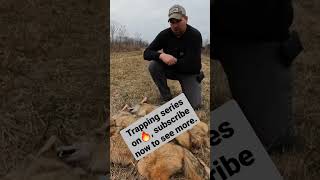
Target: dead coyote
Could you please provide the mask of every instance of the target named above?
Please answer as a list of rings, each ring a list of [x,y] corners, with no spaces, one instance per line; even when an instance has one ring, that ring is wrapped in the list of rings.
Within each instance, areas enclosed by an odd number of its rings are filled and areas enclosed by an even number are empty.
[[[177,145],[171,142],[164,145],[152,153],[140,160],[137,164],[138,173],[150,180],[157,180],[155,179],[164,180],[168,179],[175,174],[184,171],[184,174],[187,179],[208,179],[208,167],[203,162],[198,160],[189,150],[193,147],[198,148],[202,146],[208,147],[209,144],[208,139],[208,128],[207,124],[201,122],[187,132],[177,137],[176,139]],[[111,136],[110,140],[111,152],[110,158],[112,163],[124,165],[135,164],[136,162],[124,141],[120,135],[120,130],[128,126],[139,118],[149,113],[158,107],[147,103],[147,99],[145,97],[140,103],[132,107],[126,104],[122,110],[111,118]]]
[[[207,124],[201,121],[190,130],[186,132],[175,138],[179,144],[186,148],[190,150],[192,149],[192,147],[198,148],[202,147],[209,148],[210,144],[209,143],[208,130],[209,132],[208,126]],[[148,103],[147,102],[147,98],[145,97],[141,102],[133,107],[128,106],[130,105],[125,105],[123,109],[116,115],[112,118],[115,122],[115,124],[123,125],[121,127],[125,128],[135,121],[139,117],[143,117],[157,108],[157,106],[152,105]]]

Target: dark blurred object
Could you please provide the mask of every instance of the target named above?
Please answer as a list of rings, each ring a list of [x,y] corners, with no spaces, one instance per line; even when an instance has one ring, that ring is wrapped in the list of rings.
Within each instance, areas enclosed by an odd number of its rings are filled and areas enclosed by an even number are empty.
[[[76,143],[72,145],[68,146],[63,146],[59,147],[57,151],[58,153],[58,157],[59,157],[63,160],[68,163],[78,162],[85,161],[89,161],[91,157],[91,155],[94,149],[92,144],[85,142],[81,143]]]
[[[62,150],[58,152],[58,157],[62,158],[66,158],[66,157],[71,155],[72,154],[76,152],[76,150],[74,149],[71,149],[67,150]]]
[[[293,62],[296,57],[303,51],[303,46],[300,39],[298,32],[294,31],[293,30],[290,34],[289,38],[281,44],[281,54],[284,56],[283,61],[284,65],[286,66],[290,66]]]
[[[197,80],[200,84],[201,82],[204,78],[205,77],[203,71],[200,71],[199,75],[197,76]]]
[[[267,150],[269,154],[279,153],[283,153],[289,151],[293,151],[299,153],[303,152],[304,148],[305,148],[306,142],[304,138],[296,133],[291,126],[285,133],[285,134],[278,139],[275,143],[271,145],[271,147]]]

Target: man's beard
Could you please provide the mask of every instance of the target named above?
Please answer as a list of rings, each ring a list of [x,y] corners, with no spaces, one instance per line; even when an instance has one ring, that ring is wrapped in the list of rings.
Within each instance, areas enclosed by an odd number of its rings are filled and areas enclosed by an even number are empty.
[[[173,31],[174,34],[178,37],[180,37],[183,33],[180,31]]]

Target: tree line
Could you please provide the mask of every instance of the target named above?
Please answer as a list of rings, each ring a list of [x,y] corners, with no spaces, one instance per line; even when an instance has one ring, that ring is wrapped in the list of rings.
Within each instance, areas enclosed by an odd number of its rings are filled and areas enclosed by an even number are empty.
[[[142,39],[142,34],[137,32],[133,34],[133,37],[130,37],[128,32],[126,26],[119,23],[115,21],[111,20],[110,25],[110,44],[111,52],[130,51],[134,50],[138,50],[146,48],[149,44],[148,42]],[[203,45],[202,50],[203,54],[209,55],[210,51],[210,41],[206,38],[203,43]]]
[[[130,37],[128,32],[126,26],[119,23],[115,21],[111,21],[110,24],[110,39],[111,51],[117,51],[115,52],[121,51],[140,50],[138,49],[144,48],[148,46],[148,42],[143,40],[142,37],[141,33],[135,32],[137,33],[134,33],[133,37]]]

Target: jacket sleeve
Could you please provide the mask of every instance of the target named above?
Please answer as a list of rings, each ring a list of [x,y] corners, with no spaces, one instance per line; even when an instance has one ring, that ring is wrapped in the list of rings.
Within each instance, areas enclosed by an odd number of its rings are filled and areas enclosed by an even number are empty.
[[[159,57],[161,53],[159,52],[157,52],[163,48],[162,45],[161,41],[162,37],[161,38],[161,33],[159,33],[156,37],[146,49],[145,48],[144,55],[144,59],[147,60],[152,61],[150,60],[155,60],[159,61],[160,60]]]

